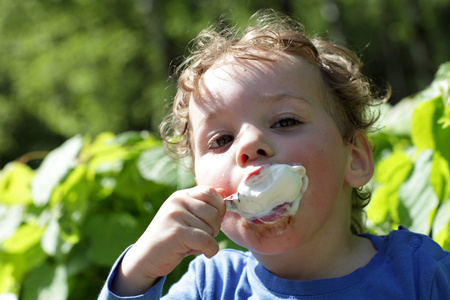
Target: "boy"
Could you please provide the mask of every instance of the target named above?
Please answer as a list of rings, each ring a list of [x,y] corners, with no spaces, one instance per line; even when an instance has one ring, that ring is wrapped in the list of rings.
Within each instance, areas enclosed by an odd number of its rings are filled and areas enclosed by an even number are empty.
[[[287,18],[263,12],[255,16],[259,23],[245,32],[242,38],[236,38],[230,33],[202,32],[197,41],[197,49],[187,61],[178,81],[179,89],[174,100],[173,111],[162,131],[164,138],[175,137],[178,153],[191,157],[198,187],[175,192],[162,206],[143,235],[116,263],[100,295],[101,299],[156,299],[160,297],[164,278],[186,255],[201,254],[191,264],[187,274],[169,290],[168,298],[189,299],[362,299],[415,299],[449,299],[450,256],[429,238],[401,229],[384,238],[363,233],[362,210],[368,199],[360,190],[370,179],[373,173],[372,151],[366,135],[377,118],[369,113],[369,106],[375,103],[368,81],[360,73],[360,62],[351,52],[329,42],[308,39],[302,34],[300,25]],[[273,164],[303,165],[310,182],[295,214],[282,216],[272,224],[257,224],[249,222],[240,215],[226,210],[223,198],[235,193],[240,182],[252,167]],[[215,237],[220,231],[250,251],[219,250]]]

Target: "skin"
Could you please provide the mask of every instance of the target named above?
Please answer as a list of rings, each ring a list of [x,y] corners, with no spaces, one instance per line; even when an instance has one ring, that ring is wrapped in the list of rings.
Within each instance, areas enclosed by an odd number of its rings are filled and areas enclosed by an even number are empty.
[[[333,119],[324,108],[323,103],[333,97],[324,85],[316,68],[300,58],[284,54],[277,62],[252,61],[229,58],[207,71],[201,81],[201,97],[191,99],[189,110],[194,149],[196,181],[200,186],[174,193],[164,204],[146,231],[125,256],[113,283],[113,291],[122,295],[132,295],[144,292],[161,276],[168,274],[186,255],[202,253],[209,257],[217,253],[218,247],[213,237],[217,235],[220,229],[235,242],[250,250],[263,266],[277,276],[292,280],[311,280],[343,276],[367,264],[376,252],[369,240],[350,234],[351,188],[365,185],[374,173],[371,148],[366,136],[358,132],[352,145],[343,140]],[[249,167],[275,163],[300,164],[306,168],[309,184],[296,214],[269,225],[250,225],[238,213],[226,212],[222,198],[236,192],[239,183],[245,176]]]

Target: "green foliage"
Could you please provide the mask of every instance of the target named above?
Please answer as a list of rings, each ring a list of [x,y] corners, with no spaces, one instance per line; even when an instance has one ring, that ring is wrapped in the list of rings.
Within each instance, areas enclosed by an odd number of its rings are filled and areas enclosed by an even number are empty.
[[[251,1],[229,0],[166,0],[162,1],[128,0],[93,1],[79,0],[49,1],[22,0],[18,1],[0,1],[0,113],[0,167],[29,151],[54,149],[65,140],[77,134],[94,136],[105,131],[117,133],[132,130],[148,130],[155,134],[164,112],[165,100],[173,97],[173,84],[167,88],[167,77],[172,74],[170,63],[177,63],[185,53],[186,46],[201,30],[225,16],[223,23],[245,26],[249,17],[258,9],[271,8],[291,15],[304,23],[307,34],[328,37],[352,48],[362,55],[368,71],[375,80],[387,80],[393,87],[393,98],[396,102],[405,96],[423,88],[429,83],[437,66],[448,58],[450,23],[448,19],[450,7],[447,0],[392,1],[388,0],[332,0],[322,1],[290,0],[257,0]]]
[[[378,133],[370,137],[376,145],[381,146],[375,153],[376,163],[374,181],[375,192],[372,200],[367,210],[368,217],[372,230],[378,233],[385,233],[401,224],[414,231],[429,235],[446,249],[450,250],[450,113],[450,63],[445,63],[440,67],[432,84],[423,91],[411,98],[404,99],[402,104],[387,110],[388,117],[384,121],[385,127]],[[403,114],[406,118],[398,119],[399,114]],[[409,126],[405,126],[404,121],[409,122]]]
[[[47,155],[37,170],[33,170],[23,163],[11,162],[1,171],[0,184],[0,294],[16,295],[21,299],[70,299],[95,298],[99,291],[113,262],[124,249],[135,241],[144,230],[163,201],[174,191],[194,184],[192,176],[184,167],[166,157],[159,141],[146,132],[126,132],[117,136],[110,133],[103,133],[94,138],[75,136]]]

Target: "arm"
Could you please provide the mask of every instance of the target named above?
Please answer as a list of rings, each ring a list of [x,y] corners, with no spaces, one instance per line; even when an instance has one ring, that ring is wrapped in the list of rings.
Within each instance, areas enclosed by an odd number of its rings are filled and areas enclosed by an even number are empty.
[[[116,261],[113,266],[103,287],[97,299],[100,300],[108,300],[131,299],[160,299],[162,292],[163,288],[163,284],[165,280],[165,276],[156,282],[154,286],[147,290],[145,294],[129,297],[121,297],[115,294],[111,290],[111,285],[116,273],[117,273],[117,269],[120,264],[125,254],[131,247],[131,246],[124,251]]]
[[[212,257],[218,252],[219,248],[214,238],[218,234],[220,229],[221,219],[225,212],[225,206],[221,195],[212,188],[202,186],[175,192],[162,206],[144,233],[124,256],[111,283],[111,291],[115,294],[122,296],[129,296],[143,294],[156,283],[158,279],[170,273],[181,261],[186,256],[192,254],[203,254],[208,257]]]

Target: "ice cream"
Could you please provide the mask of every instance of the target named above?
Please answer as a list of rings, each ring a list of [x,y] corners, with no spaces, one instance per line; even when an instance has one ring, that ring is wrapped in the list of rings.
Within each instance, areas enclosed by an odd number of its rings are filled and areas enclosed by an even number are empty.
[[[225,199],[227,210],[237,212],[250,222],[257,223],[271,224],[276,222],[285,216],[295,214],[298,209],[300,201],[308,185],[308,181],[305,168],[300,165],[273,164],[252,168],[244,178],[238,187],[237,193]]]

